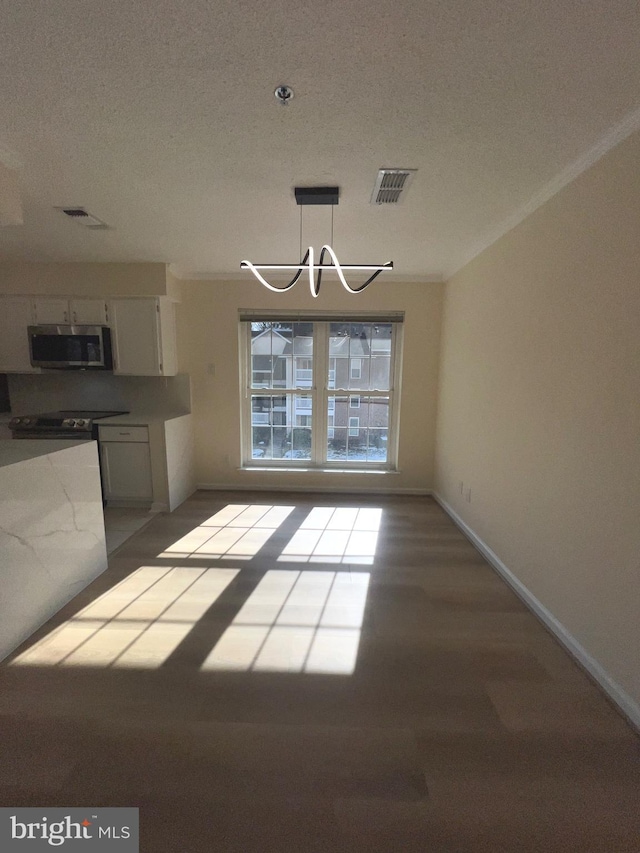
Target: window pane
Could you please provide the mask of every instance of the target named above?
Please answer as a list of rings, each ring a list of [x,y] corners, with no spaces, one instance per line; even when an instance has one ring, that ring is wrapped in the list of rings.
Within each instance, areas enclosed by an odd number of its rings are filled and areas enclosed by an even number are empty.
[[[311,427],[294,427],[291,434],[292,435],[291,458],[300,459],[310,459],[311,453]]]
[[[328,405],[332,413],[327,440],[327,461],[345,460],[351,462],[357,461],[376,462],[380,463],[387,461],[387,451],[389,420],[389,397],[361,397],[357,416],[352,414],[353,410],[351,403],[354,397],[328,397]]]
[[[279,459],[288,458],[286,454],[288,453],[290,445],[289,443],[290,427],[288,426],[281,427],[274,427],[273,434],[273,459]]]
[[[389,390],[390,386],[390,357],[382,356],[372,356],[370,368],[370,379],[369,390]]]
[[[312,359],[305,357],[295,357],[295,387],[300,388],[310,388],[313,384],[313,380]]]
[[[313,384],[313,323],[270,323],[251,323],[251,388],[277,388],[281,389],[297,387],[310,388]]]
[[[355,390],[388,390],[390,386],[391,347],[393,327],[389,323],[377,325],[368,323],[353,323],[331,323],[329,345],[330,359],[327,385],[328,389]]]
[[[286,374],[286,368],[281,363],[281,359],[291,354],[291,344],[283,335],[277,323],[251,323],[251,387],[260,388],[286,387],[282,382],[282,376]]]
[[[310,459],[311,450],[312,398],[307,395],[286,394],[269,396],[252,395],[251,406],[252,438],[252,459]]]
[[[311,358],[313,354],[313,323],[293,323],[293,332],[294,354]]]
[[[346,460],[347,436],[347,429],[343,427],[332,427],[333,435],[327,439],[327,460],[331,461]]]
[[[388,429],[383,429],[371,428],[368,433],[367,461],[374,462],[387,462],[387,457]]]
[[[254,396],[251,401],[252,445],[252,458],[256,459],[265,458],[271,458],[272,432],[273,418],[272,397]]]

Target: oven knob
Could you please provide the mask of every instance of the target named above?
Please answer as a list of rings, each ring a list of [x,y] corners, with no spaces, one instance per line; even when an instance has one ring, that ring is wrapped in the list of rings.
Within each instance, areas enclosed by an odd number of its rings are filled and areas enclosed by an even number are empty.
[[[89,421],[87,420],[89,419],[78,419],[77,422],[77,426],[83,427],[87,425]]]

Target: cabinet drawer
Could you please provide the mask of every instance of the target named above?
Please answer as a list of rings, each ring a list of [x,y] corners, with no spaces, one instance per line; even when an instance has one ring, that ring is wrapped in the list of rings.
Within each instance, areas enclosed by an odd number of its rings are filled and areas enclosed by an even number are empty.
[[[141,442],[148,443],[149,439],[148,431],[148,427],[144,426],[114,426],[99,426],[99,440],[102,442]]]

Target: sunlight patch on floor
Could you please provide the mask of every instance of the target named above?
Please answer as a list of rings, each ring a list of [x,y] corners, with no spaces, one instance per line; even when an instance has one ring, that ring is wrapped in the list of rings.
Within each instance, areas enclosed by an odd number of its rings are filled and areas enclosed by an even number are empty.
[[[354,673],[370,575],[366,573],[270,570],[264,577],[203,664],[202,670],[265,671],[318,673],[347,675]]]
[[[304,520],[279,557],[278,562],[302,562],[343,563],[366,565],[373,564],[382,514],[381,508],[357,508],[315,507]]]
[[[111,667],[118,668],[156,668],[162,665],[236,576],[239,569],[210,569],[143,566],[13,660],[10,665]]]
[[[216,559],[227,557],[240,560],[247,560],[254,557],[295,508],[294,506],[252,505],[230,504],[212,516],[166,548],[158,557],[181,558]]]

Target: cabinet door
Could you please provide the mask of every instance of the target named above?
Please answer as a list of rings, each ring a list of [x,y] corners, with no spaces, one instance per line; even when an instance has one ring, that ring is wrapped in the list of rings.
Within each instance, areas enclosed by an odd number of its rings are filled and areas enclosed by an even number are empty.
[[[171,376],[176,375],[178,370],[177,357],[176,330],[175,307],[172,301],[166,297],[158,297],[160,325],[160,364],[162,376]]]
[[[159,324],[159,312],[157,299],[153,298],[132,298],[111,300],[109,307],[110,324],[112,329],[112,338],[114,361],[114,373],[132,375],[162,375],[160,353]]]
[[[152,485],[149,444],[140,442],[107,442],[101,444],[102,475],[104,486],[104,495],[106,499],[152,500],[153,494]]]
[[[30,362],[29,345],[27,327],[33,323],[31,302],[28,298],[12,297],[1,297],[0,302],[0,371],[5,372],[30,373],[40,373],[39,368],[33,368]]]
[[[106,302],[102,299],[72,299],[70,302],[70,314],[72,323],[80,325],[106,325],[107,319]]]
[[[48,299],[39,298],[34,301],[34,308],[33,312],[36,325],[59,324],[66,324],[70,323],[69,304],[67,299],[54,298]]]

